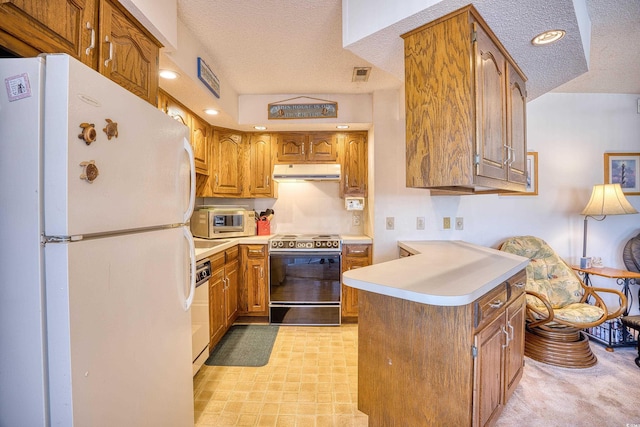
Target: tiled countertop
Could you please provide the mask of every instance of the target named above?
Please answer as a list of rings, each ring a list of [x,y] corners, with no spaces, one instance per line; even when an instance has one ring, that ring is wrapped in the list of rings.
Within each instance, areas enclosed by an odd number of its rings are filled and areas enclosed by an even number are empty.
[[[403,299],[426,304],[442,306],[457,306],[469,304],[527,266],[529,259],[493,249],[459,241],[399,241],[399,246],[415,255],[348,271],[343,274],[344,283],[355,288]]]

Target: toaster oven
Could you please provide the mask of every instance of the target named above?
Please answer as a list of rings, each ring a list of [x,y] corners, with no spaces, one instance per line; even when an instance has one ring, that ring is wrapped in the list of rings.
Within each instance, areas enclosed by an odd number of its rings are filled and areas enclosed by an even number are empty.
[[[191,218],[190,226],[193,236],[210,239],[234,237],[252,236],[256,235],[256,226],[255,211],[240,208],[226,207],[205,207],[194,212]]]

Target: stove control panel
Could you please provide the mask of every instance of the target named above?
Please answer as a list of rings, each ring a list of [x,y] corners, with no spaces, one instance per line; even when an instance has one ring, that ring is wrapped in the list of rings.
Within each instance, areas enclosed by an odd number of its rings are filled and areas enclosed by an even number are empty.
[[[341,250],[341,243],[339,239],[290,239],[283,238],[271,240],[270,245],[271,250],[279,250],[283,251],[288,250],[308,250],[332,251],[336,252]]]

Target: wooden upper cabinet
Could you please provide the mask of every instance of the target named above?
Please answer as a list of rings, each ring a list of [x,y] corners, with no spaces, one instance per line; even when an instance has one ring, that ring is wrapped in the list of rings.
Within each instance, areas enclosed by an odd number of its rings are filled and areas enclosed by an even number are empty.
[[[507,144],[510,148],[509,169],[508,181],[523,183],[526,185],[526,161],[527,155],[526,146],[526,89],[525,82],[522,76],[515,70],[511,64],[508,64],[507,69],[508,88],[507,99]]]
[[[277,136],[277,140],[276,144],[277,148],[275,159],[277,163],[300,163],[305,161],[307,147],[308,135],[304,133],[279,133]]]
[[[468,6],[403,35],[405,46],[406,150],[407,170],[406,183],[408,187],[429,188],[433,194],[468,194],[507,191],[524,191],[525,160],[526,156],[525,125],[523,113],[526,100],[525,77],[473,6]],[[523,96],[514,101],[516,91]]]
[[[159,48],[160,44],[146,31],[134,22],[127,12],[121,9],[113,2],[109,0],[100,0],[100,30],[98,70],[104,75],[142,98],[155,105],[158,90]]]
[[[336,134],[328,132],[315,132],[313,133],[281,133],[277,134],[277,149],[275,161],[278,163],[334,163],[338,161],[338,146]]]
[[[274,184],[272,177],[271,134],[252,134],[249,139],[249,161],[247,173],[249,177],[249,197],[274,197]]]
[[[66,53],[95,69],[97,59],[96,49],[91,46],[97,46],[97,19],[96,0],[51,0],[45,1],[23,0],[0,1],[0,43],[9,50],[20,56],[34,56],[40,53]]]
[[[242,135],[238,132],[229,130],[215,129],[213,141],[213,158],[210,178],[214,195],[241,195],[243,190],[242,181],[242,169],[244,160],[243,139]]]
[[[158,108],[166,114],[189,127],[190,131],[190,141],[194,154],[194,158],[196,173],[204,175],[209,175],[210,154],[211,150],[210,141],[213,132],[211,126],[201,118],[194,114],[178,101],[162,90],[158,91]]]
[[[479,157],[477,175],[491,178],[506,179],[508,149],[506,143],[506,74],[505,70],[506,62],[504,57],[485,31],[475,22],[471,25],[476,35],[476,75],[477,79],[476,96],[476,126],[479,137],[477,142]]]
[[[111,0],[49,0],[45,1],[25,0],[0,0],[0,45],[19,56],[27,57],[45,53],[65,53],[79,60],[155,106],[158,90],[158,67],[160,43],[147,31],[118,2]]]
[[[308,147],[306,161],[315,163],[316,162],[329,162],[334,163],[338,161],[338,145],[336,136],[334,133],[322,132],[318,132],[309,134]]]
[[[367,197],[367,143],[366,134],[362,133],[348,133],[339,137],[342,139],[342,149],[343,153],[341,162],[342,164],[340,192],[341,197],[348,196],[354,196]]]
[[[210,149],[210,140],[212,131],[210,125],[199,117],[189,113],[190,126],[191,132],[191,143],[194,153],[194,157],[196,173],[199,173],[203,175],[209,175]]]

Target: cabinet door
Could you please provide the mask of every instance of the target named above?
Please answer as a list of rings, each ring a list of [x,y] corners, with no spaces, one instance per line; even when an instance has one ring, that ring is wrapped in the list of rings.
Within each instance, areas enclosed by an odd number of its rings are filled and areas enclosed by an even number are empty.
[[[218,269],[212,273],[212,276],[209,281],[209,285],[210,335],[210,350],[215,346],[225,333],[225,314],[224,269]]]
[[[367,152],[366,135],[355,133],[354,134],[345,134],[343,148],[344,152],[343,159],[343,166],[341,182],[341,196],[357,196],[366,197],[367,193]]]
[[[336,135],[332,133],[312,133],[309,137],[307,154],[306,157],[306,161],[313,162],[337,162],[338,156],[338,145]]]
[[[486,32],[474,22],[474,28],[477,34],[475,66],[476,82],[476,122],[478,139],[477,146],[479,161],[476,172],[480,176],[507,180],[507,167],[506,160],[507,156],[505,115],[506,98],[505,93],[506,87],[505,58]]]
[[[251,136],[249,143],[249,168],[248,173],[250,177],[249,191],[251,196],[273,197],[274,193],[274,186],[271,178],[272,172],[271,149],[271,136],[268,134],[256,134]]]
[[[16,54],[23,57],[35,56],[40,53],[66,53],[95,69],[97,60],[96,49],[97,41],[97,17],[96,0],[50,0],[46,1],[12,0],[0,1],[0,43]]]
[[[211,128],[208,123],[207,123],[199,117],[193,114],[189,114],[189,124],[191,131],[191,143],[194,153],[195,168],[197,173],[204,175],[209,175],[209,161]]]
[[[213,157],[212,178],[213,189],[214,195],[240,195],[242,192],[242,174],[243,156],[242,135],[230,131],[214,130]]]
[[[509,63],[508,68],[508,77],[509,81],[507,101],[507,130],[508,146],[510,151],[508,160],[509,170],[508,180],[512,182],[526,184],[526,157],[527,153],[526,146],[526,89],[524,79],[517,73],[513,67]]]
[[[524,363],[525,327],[525,295],[521,294],[507,309],[507,331],[509,335],[509,344],[505,349],[505,394],[504,401],[507,402],[518,384],[523,373]]]
[[[230,327],[237,316],[238,312],[238,286],[239,260],[235,259],[225,265],[225,280],[226,284],[225,295],[225,311],[226,315],[225,324],[226,328]]]
[[[140,97],[155,105],[158,91],[158,76],[159,44],[124,12],[120,9],[110,0],[100,0],[100,30],[98,71]]]
[[[241,272],[240,309],[243,314],[264,316],[268,315],[267,282],[267,250],[266,245],[241,245]]]
[[[475,336],[475,346],[477,350],[474,366],[474,394],[473,398],[474,426],[485,426],[493,423],[501,412],[504,402],[502,369],[503,363],[503,346],[506,334],[504,327],[506,315],[504,313],[495,319]]]
[[[372,254],[371,253],[371,245],[367,244],[351,244],[343,246],[342,272],[371,265]],[[343,283],[342,288],[342,314],[343,318],[358,317],[358,289],[347,286]]]
[[[306,147],[308,138],[306,134],[300,133],[282,133],[277,135],[277,143],[276,162],[281,163],[301,163],[305,161],[306,157]]]

